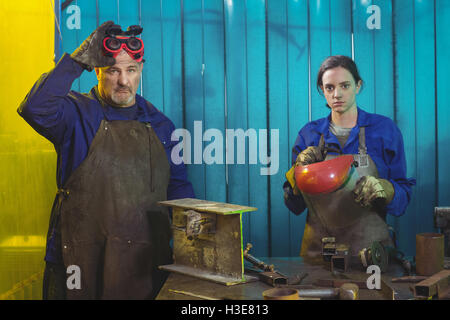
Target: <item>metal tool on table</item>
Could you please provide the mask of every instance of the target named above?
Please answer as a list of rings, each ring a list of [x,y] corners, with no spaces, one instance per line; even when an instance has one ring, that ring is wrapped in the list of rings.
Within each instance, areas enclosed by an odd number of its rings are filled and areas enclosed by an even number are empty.
[[[325,262],[330,262],[331,270],[332,272],[336,271],[343,272],[347,272],[349,267],[350,253],[350,246],[344,244],[340,244],[336,243],[335,237],[323,237],[322,240],[322,257]]]
[[[379,266],[381,272],[386,272],[390,262],[392,261],[396,261],[400,263],[408,275],[412,272],[415,267],[414,262],[406,258],[402,252],[393,247],[385,246],[378,241],[374,241],[371,246],[367,248],[363,248],[359,253],[359,257],[361,262],[364,267],[367,267],[371,265],[375,265]]]
[[[249,242],[243,252],[243,257],[248,261],[254,266],[263,271],[258,273],[259,279],[264,282],[272,286],[279,286],[296,285],[300,284],[303,279],[309,274],[303,273],[294,277],[289,279],[287,276],[276,270],[273,264],[269,265],[260,260],[249,253],[250,249],[252,248],[252,244]]]
[[[249,242],[243,252],[244,258],[248,261],[254,266],[263,271],[258,274],[260,280],[272,286],[279,285],[285,285],[288,283],[288,279],[286,275],[279,273],[281,272],[275,271],[274,265],[269,265],[260,260],[249,253],[249,250],[253,247]]]
[[[263,292],[264,299],[273,300],[287,300],[310,299],[329,299],[352,300],[359,300],[359,289],[357,285],[349,283],[344,283],[341,287],[337,288],[325,288],[303,289],[281,288],[276,288],[267,290]]]

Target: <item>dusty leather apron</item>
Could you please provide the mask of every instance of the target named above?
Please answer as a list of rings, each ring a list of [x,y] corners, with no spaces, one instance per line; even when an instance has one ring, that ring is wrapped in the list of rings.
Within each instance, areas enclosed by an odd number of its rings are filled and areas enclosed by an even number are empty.
[[[166,193],[170,175],[170,168],[164,148],[150,125],[136,121],[102,121],[93,140],[86,158],[78,168],[72,173],[64,187],[60,192],[60,203],[59,207],[62,253],[65,267],[76,264],[80,269],[81,289],[66,289],[67,299],[153,299],[165,280],[165,273],[158,270],[158,266],[172,262],[169,242],[171,233],[168,212],[163,208],[157,205],[157,201],[166,200]]]
[[[322,252],[322,237],[335,237],[337,243],[345,244],[350,246],[351,255],[356,256],[361,249],[369,247],[373,241],[380,241],[386,245],[392,245],[391,239],[389,235],[388,226],[385,221],[385,214],[376,212],[372,209],[363,208],[355,202],[353,197],[352,192],[359,177],[367,175],[378,177],[378,171],[375,164],[367,152],[365,141],[365,127],[360,127],[358,154],[353,155],[354,159],[358,164],[357,168],[352,169],[351,175],[347,182],[340,188],[332,193],[317,195],[311,195],[303,193],[308,209],[309,213],[307,217],[301,248],[300,256],[305,257],[318,257]],[[326,148],[323,135],[322,135],[318,146],[323,149]],[[329,160],[338,156],[336,155],[327,154],[325,160]]]

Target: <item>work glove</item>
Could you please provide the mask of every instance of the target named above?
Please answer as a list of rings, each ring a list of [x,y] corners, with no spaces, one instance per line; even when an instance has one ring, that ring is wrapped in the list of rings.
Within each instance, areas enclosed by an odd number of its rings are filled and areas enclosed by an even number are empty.
[[[314,163],[319,162],[324,160],[325,156],[320,148],[316,146],[309,146],[298,155],[295,164],[295,166],[301,166],[308,165]]]
[[[300,191],[297,186],[295,180],[295,166],[301,166],[308,165],[313,163],[323,161],[324,159],[324,155],[319,147],[314,146],[310,146],[304,150],[297,156],[295,164],[291,168],[285,175],[287,180],[291,186],[293,190],[293,195],[299,195]]]
[[[383,179],[378,179],[372,176],[362,176],[357,182],[353,191],[354,198],[356,203],[360,204],[363,208],[369,208],[382,209],[392,201],[395,192],[392,183],[387,180]]]
[[[106,30],[113,25],[114,25],[114,21],[107,21],[98,27],[71,55],[72,59],[73,59],[80,64],[89,71],[92,71],[94,67],[102,67],[111,66],[115,64],[115,60],[113,57],[105,56],[103,48],[103,40],[106,34]]]

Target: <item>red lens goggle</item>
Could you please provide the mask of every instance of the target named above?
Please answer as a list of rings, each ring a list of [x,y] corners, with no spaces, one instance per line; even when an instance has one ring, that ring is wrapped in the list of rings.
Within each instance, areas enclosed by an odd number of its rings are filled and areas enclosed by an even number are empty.
[[[144,48],[144,44],[142,39],[132,36],[133,37],[119,36],[106,36],[103,41],[103,47],[108,55],[110,55],[115,58],[123,48],[132,58],[138,62],[140,62],[143,60]]]

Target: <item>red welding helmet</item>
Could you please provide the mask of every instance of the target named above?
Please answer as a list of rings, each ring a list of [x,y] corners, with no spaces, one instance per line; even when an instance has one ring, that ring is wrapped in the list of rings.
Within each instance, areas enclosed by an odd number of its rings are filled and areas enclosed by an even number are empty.
[[[343,185],[347,180],[352,169],[354,160],[352,155],[343,155],[333,159],[302,166],[297,166],[295,169],[295,179],[298,189],[308,194],[321,194],[333,192]]]

